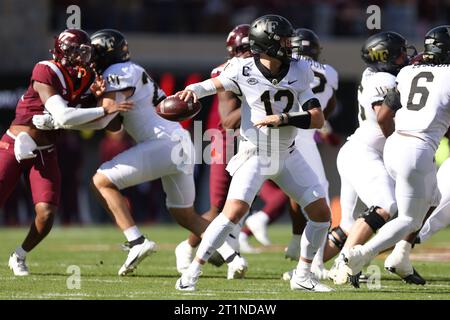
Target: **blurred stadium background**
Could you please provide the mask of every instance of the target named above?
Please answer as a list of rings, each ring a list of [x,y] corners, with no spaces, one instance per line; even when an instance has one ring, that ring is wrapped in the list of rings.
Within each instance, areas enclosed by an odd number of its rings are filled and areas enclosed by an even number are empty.
[[[323,49],[321,60],[334,66],[339,73],[338,107],[329,122],[342,140],[338,145],[321,144],[320,148],[330,183],[330,196],[339,195],[339,178],[335,166],[335,157],[346,136],[353,132],[357,124],[357,89],[360,75],[364,68],[360,55],[360,47],[365,38],[376,30],[366,29],[367,7],[373,4],[380,6],[382,29],[400,32],[420,50],[422,37],[430,27],[450,22],[450,0],[419,0],[371,1],[341,0],[316,1],[310,0],[137,0],[122,1],[116,0],[92,0],[88,1],[62,0],[0,0],[0,41],[2,45],[0,71],[0,132],[5,132],[13,117],[16,103],[28,85],[31,70],[35,63],[50,57],[48,50],[53,46],[53,37],[66,28],[67,6],[74,4],[81,8],[81,27],[90,33],[103,28],[115,28],[127,35],[133,60],[143,65],[152,76],[168,94],[178,91],[190,82],[205,79],[213,68],[226,60],[225,40],[228,33],[236,24],[249,23],[260,15],[271,13],[283,15],[297,27],[306,27],[315,30],[320,37]],[[133,143],[125,136],[109,136],[102,132],[65,132],[61,137],[59,153],[63,179],[62,201],[59,224],[70,224],[111,223],[109,216],[103,211],[92,197],[88,189],[88,182],[98,165]],[[134,215],[139,223],[172,222],[164,206],[164,197],[159,180],[126,190],[128,197],[133,206]],[[30,195],[23,182],[4,208],[0,208],[0,225],[26,225],[34,215]],[[199,213],[209,208],[208,179],[209,169],[207,165],[199,165],[196,169],[197,195],[196,206]],[[205,108],[194,120],[203,120],[203,129],[207,128],[211,120],[210,108]],[[212,101],[205,99],[202,104],[207,107]],[[192,123],[184,123],[188,128]]]

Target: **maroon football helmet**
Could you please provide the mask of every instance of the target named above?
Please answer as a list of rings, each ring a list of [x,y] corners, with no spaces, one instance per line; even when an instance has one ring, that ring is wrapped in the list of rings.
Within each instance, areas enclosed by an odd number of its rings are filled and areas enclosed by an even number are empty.
[[[89,66],[91,58],[92,49],[90,37],[86,32],[80,29],[66,29],[55,38],[55,45],[54,49],[49,51],[53,54],[54,60],[60,62],[65,68],[84,68]]]
[[[238,56],[247,51],[250,51],[249,37],[250,25],[248,24],[242,24],[235,27],[229,34],[226,41],[226,47],[229,53],[230,57]]]

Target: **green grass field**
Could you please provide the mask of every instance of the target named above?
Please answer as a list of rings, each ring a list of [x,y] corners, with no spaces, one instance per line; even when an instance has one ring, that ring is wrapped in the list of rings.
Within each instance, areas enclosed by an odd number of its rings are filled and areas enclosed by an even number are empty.
[[[416,299],[420,300],[439,299],[450,299],[450,229],[445,230],[415,250],[418,260],[414,261],[415,268],[429,281],[426,286],[407,285],[382,269],[381,288],[370,291],[364,283],[359,290],[348,285],[336,287],[329,281],[324,281],[337,290],[331,293],[307,293],[290,290],[289,283],[281,280],[282,273],[294,267],[296,263],[284,259],[283,247],[290,237],[290,226],[279,224],[269,228],[269,235],[274,243],[273,247],[260,254],[246,255],[250,267],[245,280],[226,280],[226,267],[218,268],[207,264],[197,287],[197,291],[189,293],[175,291],[174,286],[178,276],[175,266],[174,247],[187,236],[187,232],[178,226],[162,225],[146,227],[142,229],[148,237],[157,242],[159,251],[142,262],[133,276],[123,277],[116,276],[118,269],[124,261],[126,253],[119,248],[123,238],[122,233],[113,227],[55,228],[44,242],[28,256],[27,261],[32,275],[24,278],[14,277],[7,266],[8,255],[23,240],[26,229],[0,229],[0,299],[169,299],[173,300],[190,299],[280,299],[284,300],[299,299],[367,299],[371,300],[384,299]],[[81,289],[68,289],[67,282],[71,274],[67,273],[67,268],[72,265],[79,266],[81,273]],[[381,267],[383,260],[378,258],[374,263]],[[440,261],[427,261],[435,259]]]

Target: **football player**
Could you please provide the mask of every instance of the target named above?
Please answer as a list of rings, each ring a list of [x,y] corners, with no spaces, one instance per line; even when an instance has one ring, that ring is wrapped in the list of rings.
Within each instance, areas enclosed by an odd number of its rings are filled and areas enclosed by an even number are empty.
[[[226,237],[246,213],[263,182],[269,178],[304,208],[309,218],[301,242],[301,256],[296,270],[291,281],[291,289],[311,291],[332,291],[329,287],[322,284],[311,274],[311,262],[326,236],[330,223],[330,211],[325,199],[325,193],[315,174],[295,147],[294,141],[298,128],[321,128],[324,123],[323,113],[319,102],[310,88],[314,75],[308,63],[304,60],[292,61],[290,43],[294,32],[291,23],[283,17],[276,15],[266,15],[255,20],[251,25],[249,38],[253,57],[230,59],[220,76],[187,86],[185,90],[177,93],[181,99],[188,100],[193,97],[194,101],[217,92],[231,91],[247,101],[248,107],[241,110],[241,124],[240,133],[242,140],[237,154],[230,160],[227,169],[233,177],[223,210],[211,223],[205,232],[195,257],[189,267],[176,282],[176,290],[194,290],[201,273],[201,267],[216,249],[221,246]]]
[[[341,268],[344,264],[343,255],[347,255],[349,249],[355,245],[365,242],[397,212],[397,206],[394,193],[394,182],[386,170],[383,160],[383,150],[386,139],[377,121],[377,116],[387,92],[396,87],[395,78],[400,69],[408,63],[406,38],[397,33],[388,31],[376,34],[368,38],[362,47],[361,56],[367,67],[363,73],[358,93],[359,111],[359,127],[339,151],[337,159],[337,166],[341,179],[341,193],[340,197],[342,212],[341,224],[332,230],[329,235],[328,244],[325,249],[324,260],[329,260],[342,249],[342,254],[337,258],[329,275],[338,285],[347,280],[346,274],[342,274]],[[355,209],[358,196],[369,209],[359,215]]]
[[[294,58],[304,60],[308,62],[314,74],[314,80],[311,84],[311,89],[319,101],[323,109],[325,120],[332,113],[336,105],[336,97],[335,93],[338,88],[338,75],[336,70],[328,64],[323,64],[319,62],[319,58],[321,50],[319,39],[317,35],[311,30],[302,28],[297,28],[295,32],[292,45]],[[321,157],[314,136],[316,129],[298,129],[295,143],[300,153],[319,178],[319,181],[326,193],[327,202],[329,203],[329,199],[328,194],[329,184],[325,174]],[[294,227],[294,232],[285,254],[286,258],[298,261],[300,252],[300,242],[302,229]],[[323,259],[321,255],[322,248],[314,259],[313,268],[315,274],[322,278],[326,278],[323,265]],[[292,200],[290,205],[294,208],[290,212],[294,213],[293,220],[295,224],[300,224],[294,220],[302,216],[301,208]]]
[[[345,253],[343,257],[350,275],[358,274],[364,265],[380,252],[392,246],[409,234],[419,230],[429,209],[439,201],[440,195],[437,184],[436,169],[434,162],[434,156],[440,140],[447,131],[450,124],[450,90],[448,86],[450,79],[450,26],[446,25],[431,29],[425,36],[423,58],[418,64],[405,67],[398,73],[396,80],[398,89],[389,91],[383,103],[395,111],[395,132],[387,139],[384,151],[384,159],[387,170],[395,182],[395,192],[398,209],[398,217],[385,224],[374,237],[365,244],[355,246]]]
[[[112,114],[119,110],[126,111],[130,108],[129,103],[118,105],[116,103],[106,104],[91,108],[76,108],[80,104],[84,106],[95,106],[96,100],[90,89],[101,95],[102,89],[100,80],[94,84],[95,74],[90,68],[91,54],[92,49],[89,37],[83,30],[69,29],[59,34],[55,39],[55,45],[52,51],[53,59],[39,62],[34,66],[29,87],[18,103],[16,109],[16,115],[7,132],[3,136],[0,142],[0,207],[4,205],[6,200],[14,189],[23,172],[28,172],[33,201],[35,206],[36,216],[24,241],[11,255],[9,259],[9,265],[15,276],[26,276],[30,273],[26,263],[26,255],[45,238],[52,228],[53,222],[60,200],[61,180],[55,147],[56,132],[37,129],[33,123],[33,116],[48,113],[61,125],[75,124],[97,120],[101,118],[106,114]]]

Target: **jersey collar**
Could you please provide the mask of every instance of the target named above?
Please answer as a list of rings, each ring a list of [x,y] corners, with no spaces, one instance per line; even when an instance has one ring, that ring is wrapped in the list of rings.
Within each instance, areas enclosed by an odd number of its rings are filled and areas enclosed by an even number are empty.
[[[270,70],[263,65],[260,60],[259,56],[255,56],[254,58],[255,64],[256,66],[265,78],[270,82],[275,85],[276,85],[282,81],[282,80],[287,74],[288,73],[290,64],[282,64],[279,71],[277,75],[275,75],[271,74]]]

